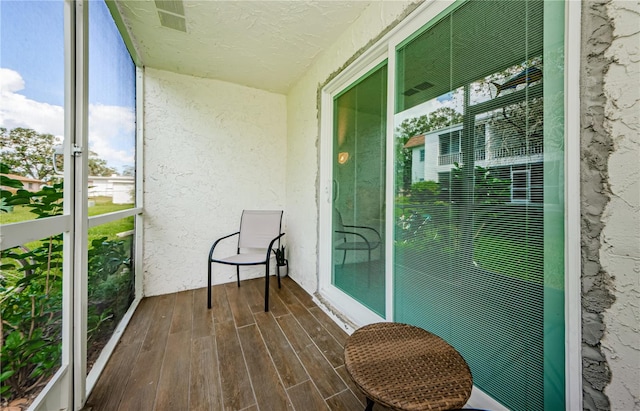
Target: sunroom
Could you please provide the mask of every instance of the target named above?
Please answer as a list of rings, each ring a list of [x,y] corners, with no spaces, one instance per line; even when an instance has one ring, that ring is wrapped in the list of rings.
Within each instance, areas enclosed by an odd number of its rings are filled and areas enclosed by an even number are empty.
[[[640,401],[637,298],[640,255],[638,117],[637,7],[621,0],[606,3],[547,1],[199,1],[56,0],[2,2],[2,116],[2,278],[2,406],[40,410],[83,409],[94,392],[108,392],[106,369],[131,365],[116,352],[131,342],[137,326],[164,322],[163,303],[175,307],[171,331],[181,319],[211,321],[209,331],[268,341],[260,321],[276,324],[286,352],[296,353],[307,373],[313,376],[286,324],[287,319],[334,369],[341,384],[351,384],[339,370],[345,335],[366,324],[391,321],[412,324],[442,337],[467,360],[475,383],[467,406],[492,410],[631,409]],[[206,308],[207,255],[214,240],[237,230],[242,210],[282,210],[288,276],[282,286],[266,288],[262,269],[241,269],[242,287],[235,287],[235,269],[215,267],[213,309]],[[224,372],[201,404],[206,409],[275,409],[261,402],[254,376],[234,388],[255,393],[246,403],[227,402]],[[260,357],[246,347],[224,346],[242,358],[247,369],[277,366],[278,353]],[[185,380],[192,378],[193,357],[166,350],[159,369],[186,370]],[[327,409],[349,409],[314,379],[308,393]],[[252,306],[247,322],[240,324],[237,311],[221,317],[221,300]],[[295,395],[308,385],[288,385],[282,376],[284,409],[298,409]],[[156,392],[149,409],[167,409],[171,394]],[[25,177],[47,184],[40,192],[20,190]],[[274,296],[270,312],[255,309],[267,291]],[[323,350],[324,332],[338,351]],[[117,410],[135,402],[120,400]],[[195,409],[192,401],[177,408]]]

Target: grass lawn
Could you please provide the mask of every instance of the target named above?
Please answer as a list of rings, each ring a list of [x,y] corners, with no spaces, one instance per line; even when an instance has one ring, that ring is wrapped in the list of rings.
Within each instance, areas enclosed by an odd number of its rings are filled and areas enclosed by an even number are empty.
[[[134,216],[124,218],[89,229],[88,234],[88,242],[90,245],[93,240],[105,237],[109,240],[118,240],[117,234],[135,229],[134,228]],[[89,216],[94,216],[132,208],[133,204],[113,204],[110,197],[99,197],[90,199],[95,202],[95,205],[88,208],[88,212]],[[0,214],[0,223],[5,224],[33,220],[36,218],[36,214],[32,213],[28,207],[24,206],[16,206],[12,212]],[[40,246],[41,241],[35,241],[22,245],[26,248],[32,250]],[[10,274],[5,269],[4,275]],[[8,262],[3,259],[3,263]]]
[[[111,197],[96,197],[89,200],[96,204],[88,208],[88,215],[91,216],[99,215],[127,209],[133,208],[134,204],[113,204]],[[36,214],[32,213],[29,207],[25,206],[15,206],[12,212],[8,213],[0,213],[0,224],[6,224],[24,221],[33,220],[36,218]]]
[[[89,241],[105,236],[112,240],[117,239],[116,234],[121,232],[128,231],[133,229],[133,216],[95,227],[89,230]],[[113,204],[111,197],[97,197],[89,199],[95,204],[88,208],[88,216],[94,216],[133,208],[133,204]],[[25,206],[16,206],[12,212],[0,214],[0,224],[6,224],[36,219],[36,214],[32,213],[29,207]]]

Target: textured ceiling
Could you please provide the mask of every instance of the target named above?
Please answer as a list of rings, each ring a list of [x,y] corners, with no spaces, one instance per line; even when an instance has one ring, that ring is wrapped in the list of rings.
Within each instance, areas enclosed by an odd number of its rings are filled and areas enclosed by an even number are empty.
[[[279,93],[286,93],[312,64],[317,55],[334,42],[371,2],[365,1],[247,1],[186,0],[182,1],[116,0],[117,7],[143,65],[177,73],[222,80]],[[176,28],[186,27],[186,32],[166,27],[174,22]],[[165,19],[165,26],[161,25],[160,15]],[[177,12],[168,15],[162,9]],[[184,20],[180,15],[184,9]]]

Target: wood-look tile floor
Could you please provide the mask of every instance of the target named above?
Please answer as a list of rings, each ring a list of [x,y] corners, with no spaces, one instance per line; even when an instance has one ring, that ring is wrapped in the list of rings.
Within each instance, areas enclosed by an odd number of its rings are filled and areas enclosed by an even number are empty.
[[[87,401],[85,409],[93,411],[198,410],[261,410],[266,411],[363,410],[365,399],[349,378],[343,363],[343,348],[347,334],[313,303],[311,296],[290,278],[284,277],[281,290],[272,277],[270,292],[270,312],[264,312],[264,278],[244,281],[239,288],[235,283],[213,286],[213,309],[206,309],[206,288],[143,299]],[[377,404],[375,410],[385,409]]]

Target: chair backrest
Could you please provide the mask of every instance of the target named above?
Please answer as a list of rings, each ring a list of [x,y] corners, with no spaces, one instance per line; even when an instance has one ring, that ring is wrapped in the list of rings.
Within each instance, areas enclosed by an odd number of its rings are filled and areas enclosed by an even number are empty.
[[[281,233],[281,225],[283,210],[244,210],[241,218],[238,248],[255,248],[266,249],[271,241]]]

